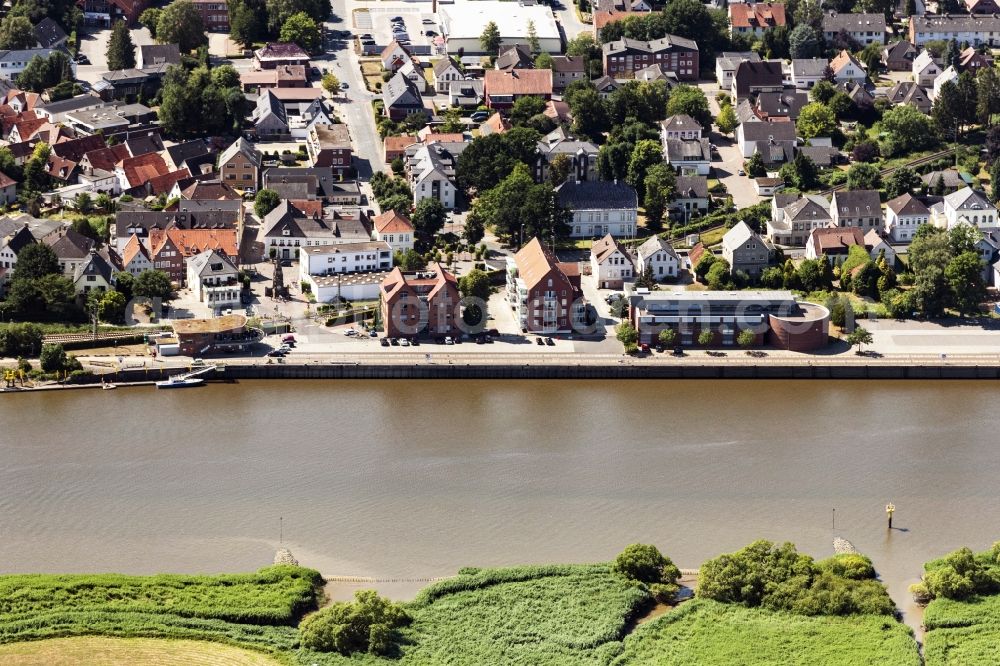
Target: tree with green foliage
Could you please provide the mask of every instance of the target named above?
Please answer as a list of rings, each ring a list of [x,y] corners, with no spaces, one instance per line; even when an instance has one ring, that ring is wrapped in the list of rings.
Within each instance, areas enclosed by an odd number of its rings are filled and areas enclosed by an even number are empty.
[[[337,76],[330,72],[328,72],[323,75],[321,85],[326,92],[332,96],[338,95],[340,91],[340,82]]]
[[[249,110],[248,102],[239,85],[239,76],[230,65],[223,65],[209,70],[201,65],[188,73],[182,66],[173,66],[168,69],[161,91],[161,103],[158,110],[159,122],[166,132],[177,137],[186,137],[205,134],[234,134],[238,132]]]
[[[416,205],[410,220],[414,227],[416,243],[419,249],[428,249],[433,246],[436,235],[444,226],[447,219],[447,212],[440,200],[434,197],[422,198]]]
[[[331,4],[323,0],[264,0],[263,12],[267,17],[266,31],[272,35],[279,33],[281,27],[290,16],[303,11],[310,16],[317,24],[321,24],[329,18],[331,10]]]
[[[408,249],[404,251],[397,251],[394,256],[394,264],[399,267],[404,271],[414,271],[423,269],[426,265],[423,255],[413,249]]]
[[[667,111],[668,115],[686,114],[695,120],[708,132],[711,128],[712,118],[707,99],[703,91],[695,86],[682,84],[672,90],[667,103]]]
[[[731,104],[725,104],[721,106],[720,111],[716,119],[716,124],[720,133],[724,135],[730,135],[736,130],[738,123],[734,110]]]
[[[147,269],[139,274],[134,280],[133,291],[133,296],[137,297],[156,298],[158,297],[164,300],[168,300],[172,297],[173,289],[169,278],[167,274],[161,270]]]
[[[994,124],[993,119],[1000,111],[1000,74],[995,67],[984,67],[976,74],[976,116],[978,121],[991,128]]]
[[[788,38],[789,52],[790,58],[797,59],[813,58],[819,55],[820,43],[819,38],[814,28],[807,24],[799,24],[790,31]]]
[[[705,278],[706,283],[710,290],[721,290],[729,287],[731,280],[731,268],[729,263],[726,259],[720,258],[716,258],[709,268]]]
[[[321,52],[323,43],[322,30],[320,25],[304,12],[299,12],[292,15],[283,23],[279,36],[280,42],[294,43],[310,54],[316,54]]]
[[[638,340],[638,332],[632,322],[626,319],[616,326],[616,339],[623,344],[628,352],[629,348],[634,348]]]
[[[548,184],[536,184],[527,166],[518,163],[511,173],[496,186],[480,195],[473,205],[471,214],[479,216],[485,226],[491,227],[497,237],[507,244],[518,242],[522,237],[526,241],[533,237],[562,239],[568,236],[570,213],[560,205],[554,189]]]
[[[890,174],[885,181],[886,196],[890,199],[895,198],[903,194],[910,193],[918,189],[922,186],[922,182],[919,176],[911,168],[905,167],[900,167]]]
[[[98,314],[100,320],[114,324],[125,324],[125,312],[127,301],[124,295],[116,290],[111,290],[104,293],[99,305]]]
[[[852,346],[858,346],[858,353],[860,353],[863,345],[873,343],[873,336],[868,330],[861,326],[856,326],[854,330],[847,335],[847,342]]]
[[[17,77],[17,83],[20,88],[40,93],[56,85],[65,80],[72,80],[72,68],[68,57],[63,51],[54,51],[46,57],[39,55],[33,56],[26,67]]]
[[[810,91],[809,96],[815,102],[822,104],[828,104],[837,92],[836,88],[828,81],[824,80],[821,80],[814,85]]]
[[[909,104],[902,104],[887,110],[880,121],[874,126],[879,135],[878,143],[881,155],[887,158],[933,147],[938,141],[934,124],[930,118]]]
[[[756,334],[750,328],[741,330],[736,339],[737,343],[741,348],[748,349],[754,345],[756,341]]]
[[[986,296],[986,285],[983,278],[984,264],[978,252],[972,251],[966,251],[952,258],[945,269],[944,274],[952,294],[954,304],[961,314],[972,314],[978,311]]]
[[[175,0],[163,9],[158,19],[156,33],[156,40],[162,44],[177,43],[181,53],[188,53],[203,45],[207,45],[208,41],[201,13],[190,0]]]
[[[713,331],[707,329],[703,329],[699,334],[697,338],[698,344],[701,346],[706,347],[712,344],[715,339],[715,335]]]
[[[813,160],[800,151],[796,153],[792,161],[787,163],[781,167],[779,174],[786,184],[796,188],[803,192],[815,188],[818,183],[818,168]]]
[[[659,343],[665,347],[673,348],[678,339],[678,334],[676,329],[668,328],[663,328],[658,334],[657,339]]]
[[[851,166],[847,174],[847,186],[848,190],[877,190],[881,188],[881,176],[877,167],[871,164],[865,163],[859,163]]]
[[[661,162],[649,167],[646,173],[642,190],[646,221],[646,226],[649,231],[657,232],[662,229],[668,204],[672,201],[676,194],[676,173],[671,166]]]
[[[745,172],[749,178],[765,177],[767,172],[763,159],[759,151],[755,151],[751,157],[746,162],[744,166]]]
[[[456,171],[456,181],[460,188],[468,194],[481,193],[494,187],[512,173],[519,163],[527,166],[535,164],[539,133],[531,128],[523,127],[515,127],[507,132],[476,137],[459,156]]]
[[[941,87],[934,101],[932,112],[932,117],[936,126],[941,135],[957,140],[961,133],[961,121],[963,113],[963,102],[957,85],[951,81],[946,81]]]
[[[828,137],[833,133],[837,126],[836,118],[832,110],[827,106],[817,102],[813,102],[804,106],[800,112],[799,117],[796,121],[796,128],[800,136],[806,139],[817,137]]]
[[[480,45],[484,52],[489,55],[497,55],[500,47],[501,37],[497,24],[490,20],[486,25],[480,37]]]
[[[459,279],[458,284],[459,290],[463,297],[480,299],[484,302],[488,300],[493,290],[491,285],[489,276],[483,271],[479,269],[473,269]]]
[[[647,170],[651,167],[664,161],[660,142],[653,140],[642,140],[636,143],[629,160],[626,178],[626,182],[642,194]]]
[[[276,191],[264,188],[258,191],[255,196],[254,203],[254,210],[255,214],[259,220],[263,220],[265,216],[278,206],[281,201],[281,197]]]
[[[59,344],[43,344],[39,358],[42,371],[48,373],[61,372],[68,365],[68,357],[63,346]]]
[[[396,641],[396,630],[408,622],[409,618],[402,607],[381,597],[374,590],[360,590],[355,593],[355,602],[335,602],[305,617],[299,625],[299,631],[303,647],[320,652],[336,652],[346,656],[354,654],[386,655],[390,653]]]
[[[31,48],[37,45],[37,41],[31,21],[24,16],[8,15],[0,22],[0,48],[14,50]]]
[[[540,43],[534,21],[529,19],[527,23],[526,32],[526,36],[527,44],[532,54],[538,54],[541,50]]]
[[[42,329],[33,324],[15,323],[0,327],[0,356],[11,358],[22,357],[34,357],[39,355],[42,347],[43,335]]]
[[[106,55],[109,70],[120,70],[133,68],[136,66],[135,47],[132,41],[130,31],[126,22],[120,20],[115,22],[107,47]]]
[[[509,120],[514,125],[524,125],[534,116],[544,113],[546,106],[546,101],[540,97],[530,95],[520,97],[516,99],[509,113]]]
[[[704,63],[713,62],[718,50],[729,43],[728,22],[725,12],[713,12],[704,4],[698,0],[673,0],[662,10],[662,22],[665,33],[697,41]]]
[[[267,13],[263,3],[256,0],[228,0],[227,4],[231,39],[245,48],[250,48],[256,41],[264,36],[267,29]]]
[[[161,8],[151,7],[142,11],[139,17],[139,23],[148,29],[152,38],[156,40],[157,34],[157,29],[160,17],[163,11]]]
[[[570,96],[564,97],[568,104],[573,117],[573,131],[578,135],[595,140],[600,140],[602,134],[608,127],[608,120],[603,100],[593,85],[588,82],[587,86],[577,90]]]
[[[680,571],[669,558],[664,555],[653,545],[636,543],[628,546],[615,558],[611,568],[612,572],[619,574],[628,579],[646,584],[658,599],[662,602],[672,601],[679,590],[677,583],[680,577]]]

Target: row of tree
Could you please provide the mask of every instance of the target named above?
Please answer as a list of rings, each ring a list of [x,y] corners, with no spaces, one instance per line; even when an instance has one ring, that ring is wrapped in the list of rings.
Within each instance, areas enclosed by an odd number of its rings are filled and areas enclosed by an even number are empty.
[[[293,42],[310,52],[317,52],[322,46],[322,25],[330,16],[330,4],[325,0],[227,0],[230,25],[230,34],[233,40],[248,48],[256,42],[274,39]]]

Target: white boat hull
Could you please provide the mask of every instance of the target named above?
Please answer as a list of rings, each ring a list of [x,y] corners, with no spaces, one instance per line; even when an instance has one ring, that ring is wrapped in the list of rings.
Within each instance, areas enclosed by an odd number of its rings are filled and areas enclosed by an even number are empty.
[[[189,378],[176,380],[170,379],[156,382],[156,387],[164,389],[175,388],[185,388],[200,385],[204,383],[203,378]]]

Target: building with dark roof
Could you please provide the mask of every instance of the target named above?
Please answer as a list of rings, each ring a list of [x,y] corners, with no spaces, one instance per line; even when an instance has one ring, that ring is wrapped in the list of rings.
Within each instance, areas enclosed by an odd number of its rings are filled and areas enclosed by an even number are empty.
[[[759,62],[743,61],[737,67],[733,75],[733,80],[731,88],[731,95],[736,102],[743,100],[763,92],[781,92],[783,88],[783,76],[781,63],[764,61]]]
[[[841,190],[834,192],[830,206],[830,212],[833,226],[840,227],[855,227],[861,230],[862,236],[871,229],[883,229],[883,218],[879,192],[874,190]]]
[[[403,119],[412,114],[424,111],[423,101],[420,93],[411,81],[401,74],[397,73],[383,85],[382,91],[383,111],[391,120],[398,121]]]
[[[654,64],[659,64],[664,72],[673,74],[681,81],[698,80],[700,68],[699,50],[696,41],[671,35],[667,35],[661,39],[646,41],[624,38],[604,44],[602,50],[605,74],[614,78],[633,78],[637,71]]]
[[[595,238],[610,234],[615,237],[626,238],[634,237],[636,232],[638,201],[635,189],[623,182],[599,181],[567,181],[556,188],[559,204],[571,212],[572,218],[570,236],[577,238]]]
[[[828,44],[832,43],[842,33],[858,44],[865,46],[872,43],[885,44],[886,28],[887,28],[885,15],[881,13],[839,13],[835,11],[828,11],[823,15],[822,26],[823,36]]]
[[[40,48],[55,49],[62,47],[66,44],[68,37],[64,30],[56,21],[49,17],[45,17],[38,23],[34,27],[34,33],[37,43]]]

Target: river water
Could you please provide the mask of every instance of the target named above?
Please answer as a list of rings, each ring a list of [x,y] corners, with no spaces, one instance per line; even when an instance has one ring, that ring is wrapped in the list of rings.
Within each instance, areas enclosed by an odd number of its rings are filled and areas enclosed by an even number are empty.
[[[872,557],[896,601],[906,607],[906,585],[918,579],[921,562],[964,544],[981,549],[1000,537],[1000,456],[996,417],[1000,385],[985,382],[767,381],[453,381],[259,381],[171,391],[149,389],[87,390],[0,396],[0,570],[11,572],[209,572],[249,570],[268,564],[281,538],[305,565],[329,574],[411,577],[447,575],[464,565],[607,561],[631,541],[654,542],[682,567],[695,568],[705,559],[760,538],[791,541],[818,558],[832,553],[832,536],[842,535]],[[895,530],[888,532],[883,508],[890,499],[896,506]]]

